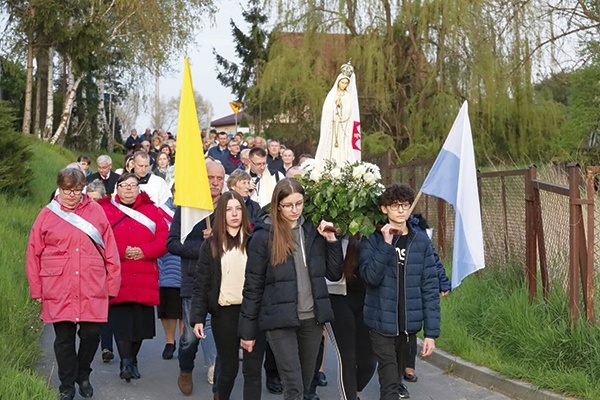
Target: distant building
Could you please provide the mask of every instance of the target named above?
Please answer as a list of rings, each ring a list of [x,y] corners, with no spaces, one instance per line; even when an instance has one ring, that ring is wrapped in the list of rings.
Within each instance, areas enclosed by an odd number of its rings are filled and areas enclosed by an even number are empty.
[[[237,130],[236,127],[236,117],[234,113],[215,120],[211,121],[211,127],[215,128],[218,131],[224,131],[229,134],[233,134],[239,131],[246,133],[254,132],[254,127],[252,123],[251,117],[243,110],[238,113],[237,118]],[[245,117],[249,123],[249,127],[242,128],[240,125],[241,121]]]

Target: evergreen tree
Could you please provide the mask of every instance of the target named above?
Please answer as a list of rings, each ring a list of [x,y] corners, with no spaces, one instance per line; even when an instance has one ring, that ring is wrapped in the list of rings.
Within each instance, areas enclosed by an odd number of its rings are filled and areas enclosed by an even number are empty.
[[[29,194],[29,189],[28,184],[33,178],[31,171],[27,165],[32,155],[27,144],[28,139],[15,129],[15,112],[6,101],[0,101],[0,132],[3,132],[0,136],[0,192],[6,193],[10,195],[25,196]]]
[[[249,9],[242,12],[243,19],[250,25],[250,32],[246,35],[231,19],[232,34],[236,43],[235,50],[237,56],[241,59],[241,63],[237,64],[229,60],[218,54],[213,47],[213,53],[216,57],[218,74],[217,78],[223,86],[230,88],[237,101],[244,101],[247,89],[259,79],[259,75],[262,65],[267,59],[267,55],[266,42],[268,34],[263,27],[267,21],[267,16],[262,13],[262,9],[258,0],[249,0]]]

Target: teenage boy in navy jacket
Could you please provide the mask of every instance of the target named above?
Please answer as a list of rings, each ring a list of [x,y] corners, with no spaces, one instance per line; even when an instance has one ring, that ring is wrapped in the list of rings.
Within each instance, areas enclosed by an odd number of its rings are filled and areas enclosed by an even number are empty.
[[[439,281],[431,243],[425,234],[409,228],[406,222],[409,216],[408,211],[414,200],[414,191],[407,185],[394,184],[385,189],[379,199],[382,212],[388,216],[388,222],[381,230],[362,240],[360,248],[360,275],[366,285],[366,292],[364,308],[364,321],[369,329],[374,353],[378,362],[378,370],[381,400],[396,400],[409,397],[408,389],[402,383],[404,346],[409,346],[416,338],[415,334],[424,328],[423,357],[430,355],[435,347],[435,341],[440,332]]]

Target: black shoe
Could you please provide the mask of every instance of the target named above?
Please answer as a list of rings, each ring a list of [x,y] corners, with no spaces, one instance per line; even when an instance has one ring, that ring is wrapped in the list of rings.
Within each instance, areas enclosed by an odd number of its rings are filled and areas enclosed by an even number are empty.
[[[131,382],[130,381],[133,376],[131,366],[131,360],[126,358],[125,358],[121,360],[120,365],[120,373],[119,375],[121,379],[125,379],[127,382]]]
[[[79,384],[79,393],[82,397],[86,398],[90,398],[93,397],[93,388],[89,380],[87,378],[86,380],[82,380]]]
[[[315,378],[317,385],[322,387],[327,386],[328,382],[326,378],[325,372],[319,371],[315,374],[314,380]]]
[[[418,378],[416,374],[409,374],[405,372],[403,375],[404,376],[404,380],[410,382],[417,382],[418,380]]]
[[[164,348],[162,355],[162,358],[166,360],[171,359],[173,358],[174,352],[176,349],[176,345],[175,343],[171,344],[172,343],[167,343]]]
[[[114,355],[112,351],[108,349],[103,349],[102,352],[102,359],[104,363],[109,363],[113,358],[114,360]]]
[[[74,394],[68,393],[60,393],[59,396],[59,400],[73,400],[74,396]]]
[[[270,393],[278,395],[283,393],[283,386],[280,378],[276,377],[278,378],[267,378],[266,385],[267,389]]]
[[[315,393],[317,392],[312,392],[304,395],[304,400],[320,400],[319,396]]]
[[[131,368],[132,379],[140,379],[141,377],[138,367],[138,363],[137,359],[133,359],[131,363]]]
[[[410,398],[410,395],[408,391],[406,386],[402,383],[400,383],[399,386],[399,399],[406,399]]]

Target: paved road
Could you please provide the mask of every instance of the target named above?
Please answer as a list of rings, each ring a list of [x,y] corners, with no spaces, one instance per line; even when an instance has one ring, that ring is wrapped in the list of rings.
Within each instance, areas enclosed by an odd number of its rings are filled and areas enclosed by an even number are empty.
[[[157,320],[157,336],[154,340],[145,341],[139,355],[139,368],[143,378],[126,383],[118,377],[119,367],[117,358],[107,365],[103,363],[98,352],[92,367],[91,381],[95,389],[94,400],[143,400],[192,398],[206,400],[212,400],[211,386],[207,382],[206,376],[207,370],[202,364],[201,348],[197,360],[201,360],[194,372],[194,390],[192,395],[188,397],[183,396],[177,387],[178,365],[176,358],[164,361],[161,356],[164,345],[164,336],[162,328]],[[510,398],[450,375],[422,360],[418,360],[416,369],[420,380],[416,383],[406,383],[413,399],[442,400],[506,400]],[[58,380],[52,347],[54,332],[51,326],[46,326],[42,338],[42,346],[44,354],[40,367],[41,373],[48,378],[52,386],[58,387]],[[318,388],[317,392],[322,400],[335,400],[340,398],[337,388],[335,353],[329,350],[326,357],[325,372],[329,382],[327,386]],[[361,400],[377,400],[380,393],[376,374],[361,396]],[[242,400],[241,381],[241,367],[232,398],[234,400]],[[283,400],[282,396],[272,395],[264,389],[262,400]],[[75,399],[82,399],[78,394]]]

